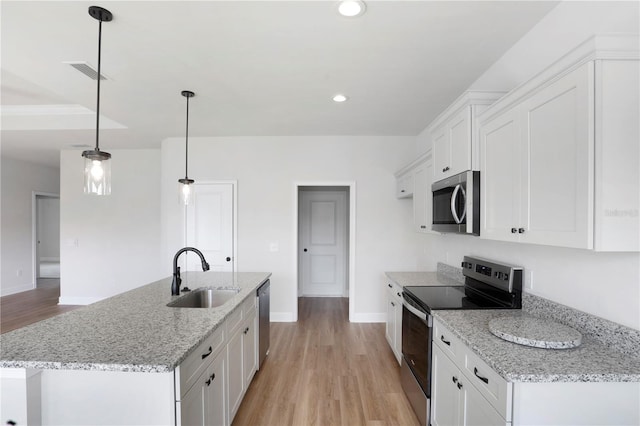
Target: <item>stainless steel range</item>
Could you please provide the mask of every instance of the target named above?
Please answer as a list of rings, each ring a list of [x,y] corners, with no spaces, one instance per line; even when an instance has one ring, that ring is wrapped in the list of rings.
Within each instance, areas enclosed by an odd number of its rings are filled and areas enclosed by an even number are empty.
[[[401,370],[402,386],[416,414],[422,425],[429,425],[429,416],[431,392],[431,386],[432,310],[468,309],[521,309],[521,301],[523,268],[511,265],[497,263],[489,260],[465,256],[462,265],[465,282],[462,286],[408,286],[403,289],[402,346],[403,357]]]

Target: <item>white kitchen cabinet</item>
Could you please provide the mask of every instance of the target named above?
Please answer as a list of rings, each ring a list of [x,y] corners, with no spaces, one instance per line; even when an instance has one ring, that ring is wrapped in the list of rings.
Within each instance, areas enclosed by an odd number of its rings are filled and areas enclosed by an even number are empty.
[[[593,89],[593,63],[587,63],[537,92],[518,105],[485,124],[480,128],[481,152],[481,193],[483,197],[481,220],[481,238],[579,248],[591,248],[593,239],[592,230],[593,182],[593,132],[589,125],[592,121]]]
[[[640,221],[638,213],[640,206],[640,173],[638,169],[640,126],[638,120],[640,100],[638,51],[630,55],[620,48],[614,53],[594,50],[591,46],[605,45],[604,41],[589,41],[555,65],[513,91],[497,102],[478,118],[479,125],[481,188],[481,238],[487,239],[607,251],[640,251]],[[607,37],[607,43],[614,46],[615,37]],[[625,58],[616,61],[615,54]]]
[[[197,379],[195,384],[191,388],[184,396],[180,402],[180,425],[185,426],[225,426],[229,424],[227,420],[225,370],[226,359],[227,355],[224,350],[219,353]]]
[[[477,378],[470,378],[465,375],[463,366],[450,359],[441,348],[440,344],[434,344],[432,353],[433,377],[431,419],[432,425],[437,426],[470,425],[487,426],[507,425],[511,422],[504,419],[491,403],[475,385]],[[464,358],[464,353],[459,355]]]
[[[414,172],[414,227],[417,232],[424,233],[430,233],[432,222],[432,200],[431,185],[433,181],[433,164],[431,150],[428,150],[422,162],[415,167]]]
[[[386,288],[387,302],[387,316],[385,332],[385,336],[399,364],[401,364],[402,356],[402,288],[398,285],[394,283],[388,283]]]
[[[504,94],[500,92],[485,92],[469,91],[462,95],[430,124],[429,129],[433,150],[433,181],[438,181],[462,172],[477,169],[477,162],[476,158],[478,148],[477,143],[475,117]]]
[[[413,171],[409,170],[396,178],[396,198],[409,198],[413,196],[414,190],[414,180]]]
[[[228,366],[228,386],[229,418],[232,422],[251,381],[257,369],[257,340],[258,334],[256,333],[257,321],[257,298],[250,298],[243,302],[241,313],[242,321],[236,324],[230,323],[231,337],[227,346]]]

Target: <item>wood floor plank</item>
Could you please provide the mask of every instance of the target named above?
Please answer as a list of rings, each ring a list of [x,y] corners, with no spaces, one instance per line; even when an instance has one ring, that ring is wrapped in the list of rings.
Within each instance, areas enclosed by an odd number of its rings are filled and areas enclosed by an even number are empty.
[[[234,419],[233,426],[310,426],[314,425],[329,426],[339,425],[350,426],[368,425],[375,426],[405,425],[412,426],[419,424],[402,390],[400,382],[400,368],[384,337],[384,324],[348,323],[348,298],[300,298],[298,311],[299,319],[297,323],[271,323],[271,350],[261,369],[256,375]]]
[[[58,301],[60,294],[60,286],[59,279],[42,279],[38,281],[38,287],[32,290],[0,297],[0,333],[5,333],[78,308],[80,306],[68,305],[58,305]]]

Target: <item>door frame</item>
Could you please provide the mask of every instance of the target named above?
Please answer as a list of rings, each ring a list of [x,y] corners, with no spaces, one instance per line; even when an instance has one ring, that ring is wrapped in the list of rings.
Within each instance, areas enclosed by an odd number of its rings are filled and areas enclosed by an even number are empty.
[[[194,183],[194,185],[201,184],[201,185],[212,184],[230,184],[232,187],[232,205],[233,213],[232,211],[233,227],[232,233],[233,255],[233,271],[234,273],[238,271],[237,240],[238,219],[237,196],[237,180],[205,180],[201,181],[199,180]],[[181,206],[182,226],[182,247],[187,246],[187,206]]]
[[[37,209],[37,201],[38,197],[57,198],[59,201],[60,197],[60,193],[52,193],[37,191],[32,191],[32,213],[31,211],[32,219],[32,257],[31,261],[32,269],[32,276],[33,278],[32,287],[34,290],[37,286],[38,272],[38,267],[37,244],[38,239],[37,230],[37,222],[38,218]]]
[[[299,193],[300,187],[345,187],[349,188],[348,206],[349,215],[348,220],[349,231],[348,236],[348,266],[347,283],[349,290],[349,321],[354,322],[354,310],[356,294],[355,291],[355,264],[356,242],[356,181],[296,181],[293,186],[293,219],[292,223],[293,229],[293,275],[295,282],[292,292],[294,302],[292,322],[298,322],[298,312],[299,276],[298,259],[300,250],[299,243]]]

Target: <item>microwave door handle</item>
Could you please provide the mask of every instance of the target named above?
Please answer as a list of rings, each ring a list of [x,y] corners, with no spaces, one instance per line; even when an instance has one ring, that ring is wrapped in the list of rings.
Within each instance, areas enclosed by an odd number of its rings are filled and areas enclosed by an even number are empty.
[[[460,190],[461,186],[459,183],[455,188],[453,192],[451,197],[450,208],[452,215],[456,224],[459,224],[463,221],[458,217],[456,209],[456,202],[459,190]]]
[[[405,307],[413,314],[425,322],[427,321],[427,314],[423,312],[422,312],[411,305],[403,298],[402,302],[404,307]]]
[[[466,214],[467,203],[466,200],[466,192],[464,188],[465,187],[460,186],[461,192],[463,199],[463,211],[461,216],[460,217],[460,223],[465,220]]]

